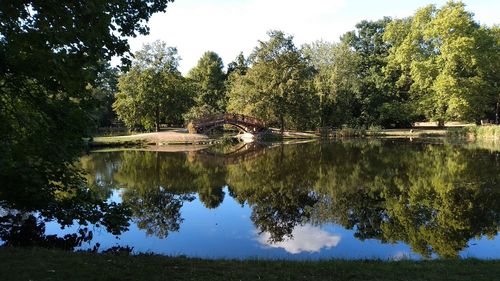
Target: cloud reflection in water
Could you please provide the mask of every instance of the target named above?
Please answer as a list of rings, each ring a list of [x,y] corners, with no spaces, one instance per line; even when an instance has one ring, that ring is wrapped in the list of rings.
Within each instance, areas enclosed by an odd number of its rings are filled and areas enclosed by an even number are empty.
[[[295,227],[292,233],[293,237],[280,242],[273,243],[269,241],[270,234],[266,232],[259,234],[257,237],[258,242],[266,247],[277,248],[282,248],[289,253],[294,254],[298,254],[304,252],[311,252],[309,253],[318,252],[324,248],[330,249],[329,248],[337,246],[341,239],[340,235],[333,235],[324,230],[319,227],[308,224]]]

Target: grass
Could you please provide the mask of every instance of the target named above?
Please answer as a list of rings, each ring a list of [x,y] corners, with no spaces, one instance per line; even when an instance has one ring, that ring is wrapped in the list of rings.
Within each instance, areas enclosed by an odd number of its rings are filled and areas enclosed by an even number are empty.
[[[106,254],[65,252],[56,250],[36,249],[0,248],[0,275],[2,281],[15,280],[340,280],[398,280],[427,281],[438,280],[475,281],[498,280],[500,273],[500,261],[496,260],[486,261],[472,259],[458,260],[409,261],[349,261],[343,260],[321,261],[214,260],[206,260],[181,257],[169,257],[154,255],[134,255],[136,256]]]
[[[372,126],[367,129],[361,128],[357,128],[343,127],[340,129],[335,130],[331,130],[328,134],[323,134],[323,137],[338,138],[353,138],[376,137],[412,138],[425,137],[443,137],[447,136],[447,132],[450,128],[419,128],[397,129],[383,129],[379,126]]]
[[[500,126],[496,125],[497,126],[479,126],[475,127],[475,135],[477,139],[496,139],[496,140],[500,139]]]
[[[500,140],[500,126],[496,125],[489,125],[487,126],[472,126],[457,128],[449,129],[447,136],[453,138],[464,138],[480,140]]]

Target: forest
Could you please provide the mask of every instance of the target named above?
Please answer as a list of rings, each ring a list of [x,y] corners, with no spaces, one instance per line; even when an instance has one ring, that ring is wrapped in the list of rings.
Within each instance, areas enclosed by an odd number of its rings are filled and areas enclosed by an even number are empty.
[[[284,129],[307,130],[323,127],[367,128],[375,125],[383,128],[410,127],[417,121],[437,121],[440,126],[447,121],[474,122],[481,125],[481,119],[498,124],[500,107],[500,26],[481,26],[461,2],[449,2],[440,8],[430,5],[417,10],[412,16],[401,19],[384,18],[376,21],[361,21],[350,31],[341,36],[339,42],[318,41],[296,47],[292,36],[278,30],[269,30],[267,40],[260,41],[248,57],[242,53],[225,67],[221,57],[213,51],[206,51],[196,65],[184,77],[178,70],[180,59],[177,49],[159,41],[146,45],[134,55],[131,67],[124,72],[109,67],[93,91],[103,105],[97,113],[100,126],[110,125],[115,117],[133,130],[159,130],[160,124],[181,126],[195,118],[212,114],[227,112],[243,114],[263,119],[272,126]]]

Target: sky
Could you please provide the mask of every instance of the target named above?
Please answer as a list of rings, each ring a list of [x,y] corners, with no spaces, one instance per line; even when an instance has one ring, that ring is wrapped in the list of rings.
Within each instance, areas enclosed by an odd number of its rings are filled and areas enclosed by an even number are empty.
[[[419,8],[430,4],[443,5],[448,0],[319,0],[183,0],[176,0],[167,7],[166,12],[153,15],[148,24],[150,31],[149,35],[129,39],[132,52],[138,51],[144,44],[159,40],[166,42],[168,46],[177,47],[181,60],[179,69],[184,75],[194,66],[205,51],[213,51],[220,55],[226,67],[241,51],[247,57],[257,45],[259,40],[264,41],[268,39],[267,31],[277,29],[294,36],[294,41],[297,46],[319,40],[337,42],[342,34],[355,28],[355,24],[363,20],[376,20],[386,16],[397,18],[410,16]],[[466,0],[467,10],[475,14],[475,20],[486,25],[500,24],[500,0]]]

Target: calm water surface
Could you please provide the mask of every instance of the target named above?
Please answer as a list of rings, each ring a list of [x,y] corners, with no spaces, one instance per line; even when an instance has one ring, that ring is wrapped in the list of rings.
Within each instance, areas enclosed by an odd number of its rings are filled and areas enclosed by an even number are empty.
[[[93,239],[81,248],[89,248],[98,243],[104,248],[120,245],[133,247],[134,251],[209,258],[276,258],[293,259],[342,258],[419,259],[427,257],[454,257],[500,258],[500,153],[470,145],[456,145],[433,141],[376,140],[370,141],[319,142],[288,145],[279,144],[267,145],[252,144],[177,153],[144,151],[94,152],[81,158],[81,165],[88,173],[86,177],[98,194],[109,201],[125,203],[132,211],[129,229],[117,237],[98,227],[93,227]],[[53,222],[46,225],[46,233],[62,235],[78,230],[78,226],[62,229]]]

